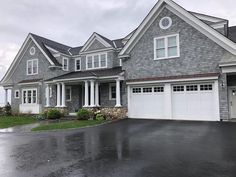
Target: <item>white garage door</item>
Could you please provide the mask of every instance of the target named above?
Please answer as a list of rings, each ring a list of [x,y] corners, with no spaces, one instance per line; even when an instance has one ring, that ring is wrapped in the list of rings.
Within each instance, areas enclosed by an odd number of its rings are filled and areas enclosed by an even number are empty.
[[[215,115],[215,110],[216,112],[215,105],[214,95],[213,88],[213,84],[189,84],[187,85],[173,85],[172,88],[172,115],[174,119],[189,120],[212,120],[217,119]]]
[[[164,99],[164,86],[147,86],[145,87],[135,87],[131,88],[130,98],[129,117],[132,118],[145,118],[162,119],[164,116],[164,103],[163,105]]]

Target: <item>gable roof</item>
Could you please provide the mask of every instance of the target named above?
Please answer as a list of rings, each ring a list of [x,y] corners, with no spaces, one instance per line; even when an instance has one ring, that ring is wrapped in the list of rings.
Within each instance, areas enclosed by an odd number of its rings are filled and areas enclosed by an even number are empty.
[[[6,73],[2,79],[0,83],[1,85],[5,82],[9,75],[13,73],[12,70],[14,70],[17,63],[21,61],[18,60],[25,47],[29,40],[32,40],[34,43],[36,45],[46,58],[52,67],[53,66],[61,66],[61,64],[59,64],[57,60],[56,60],[45,46],[43,41],[46,41],[46,39],[39,36],[35,35],[31,33],[29,33],[23,44],[17,54],[10,66]],[[50,41],[49,39],[48,41]]]
[[[165,7],[172,12],[177,15],[189,24],[205,35],[213,41],[228,51],[235,55],[236,55],[236,43],[230,40],[220,33],[202,21],[194,15],[189,12],[171,0],[159,0],[142,22],[134,33],[131,37],[127,42],[124,47],[119,54],[119,58],[125,57],[128,55],[135,45],[143,35],[145,32],[153,22],[162,10]]]

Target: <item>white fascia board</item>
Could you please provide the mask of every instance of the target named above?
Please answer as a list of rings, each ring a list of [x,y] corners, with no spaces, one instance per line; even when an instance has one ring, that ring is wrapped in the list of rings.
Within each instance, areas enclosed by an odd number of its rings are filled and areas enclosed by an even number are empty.
[[[226,74],[231,73],[236,73],[236,66],[228,66],[226,67],[222,67],[222,73]]]
[[[94,32],[91,36],[80,51],[80,53],[81,53],[87,50],[91,45],[94,41],[96,39],[100,42],[106,47],[113,47],[98,35],[95,33]]]
[[[224,28],[225,25],[227,25],[227,22],[221,22],[223,23],[219,23],[211,25],[211,27],[215,29]]]
[[[222,19],[222,18],[215,17],[208,15],[202,14],[195,12],[189,12],[198,18],[202,20],[203,20],[216,23],[219,22],[224,21],[228,21],[226,19]]]
[[[48,46],[49,45],[45,45],[46,48],[56,53],[59,53],[59,51],[57,51],[57,50],[53,48]]]
[[[186,82],[199,81],[203,81],[218,80],[218,77],[217,76],[213,77],[206,77],[192,78],[178,79],[162,80],[154,81],[156,80],[152,81],[145,81],[129,82],[129,81],[125,83],[128,85],[134,85],[147,84],[151,84],[166,83],[171,83],[175,82],[173,83],[180,82]]]
[[[91,54],[95,53],[104,52],[114,51],[114,48],[110,47],[108,48],[107,48],[96,50],[85,52],[80,52],[80,54],[78,55],[73,56],[73,57],[80,56],[87,54]]]

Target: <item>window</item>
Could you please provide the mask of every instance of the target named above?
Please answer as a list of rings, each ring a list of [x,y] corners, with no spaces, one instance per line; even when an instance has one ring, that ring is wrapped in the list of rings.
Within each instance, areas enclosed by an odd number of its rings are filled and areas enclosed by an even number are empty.
[[[172,23],[172,19],[169,17],[164,17],[160,20],[159,25],[161,29],[169,29],[167,28],[171,27]]]
[[[20,96],[19,90],[15,90],[15,97],[17,100]]]
[[[143,88],[143,93],[152,93],[152,87],[148,88]]]
[[[28,60],[27,63],[27,75],[34,75],[38,74],[38,59],[34,59],[32,60]]]
[[[164,87],[163,86],[161,87],[154,87],[154,92],[158,93],[159,92],[164,92]]]
[[[36,50],[35,51],[35,47],[31,47],[30,50],[30,55],[34,55]]]
[[[133,88],[132,91],[134,93],[141,93],[141,88]]]
[[[171,35],[163,37],[154,38],[154,59],[163,59],[179,57],[179,35],[177,34],[175,35]]]
[[[111,100],[115,100],[116,98],[116,84],[110,84],[109,89],[109,99]]]
[[[35,89],[26,89],[22,91],[22,104],[36,104],[37,102],[37,90]]]
[[[87,56],[86,61],[86,67],[87,69],[91,69],[106,68],[107,66],[107,55],[108,54],[105,53],[101,54],[91,55]]]
[[[198,85],[187,85],[186,87],[186,91],[198,91]]]
[[[72,93],[71,87],[66,87],[66,101],[71,101],[71,91]]]
[[[75,71],[80,71],[81,69],[81,59],[79,58],[77,59],[75,59]]]
[[[63,70],[66,71],[68,71],[68,58],[63,58],[62,61]]]
[[[184,86],[173,86],[173,91],[176,92],[183,92],[184,90]]]
[[[200,85],[200,90],[203,91],[209,91],[213,90],[213,88],[212,84],[203,84],[205,85]]]

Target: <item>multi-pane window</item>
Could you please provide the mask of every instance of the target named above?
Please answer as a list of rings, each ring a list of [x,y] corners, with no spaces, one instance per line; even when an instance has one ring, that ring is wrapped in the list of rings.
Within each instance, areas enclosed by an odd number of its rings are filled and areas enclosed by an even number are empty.
[[[38,59],[34,59],[32,60],[28,60],[27,63],[27,75],[33,75],[38,74]]]
[[[186,87],[186,91],[198,91],[198,85],[187,85]]]
[[[68,61],[69,63],[68,58],[63,58],[62,61],[63,70],[66,71],[68,71]]]
[[[71,87],[66,87],[66,101],[71,101]]]
[[[106,68],[107,66],[107,54],[105,53],[101,54],[99,54],[91,55],[87,56],[86,61],[86,65],[87,69],[91,69]]]
[[[114,84],[110,84],[109,93],[110,100],[112,100],[116,99],[116,85]]]
[[[183,92],[184,90],[184,86],[173,86],[173,91],[176,92]]]
[[[154,87],[154,92],[164,92],[164,87],[163,86],[161,87]]]
[[[205,85],[200,85],[200,90],[203,91],[209,91],[213,90],[213,88],[212,84],[203,84]]]
[[[81,69],[81,59],[79,58],[75,60],[75,71],[80,71]]]
[[[152,93],[152,87],[147,87],[149,88],[143,88],[143,93]]]
[[[22,93],[22,103],[25,104],[36,104],[37,102],[37,90],[35,89],[29,89],[27,90],[23,90]]]
[[[154,59],[163,59],[168,58],[179,57],[179,36],[177,33],[176,35],[172,35],[161,37],[155,38],[154,41],[154,47],[155,45],[154,52]]]
[[[134,93],[141,93],[142,92],[141,88],[133,88],[132,91]]]

